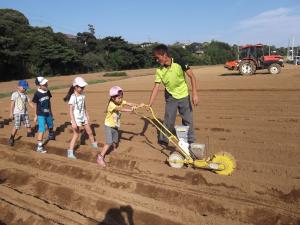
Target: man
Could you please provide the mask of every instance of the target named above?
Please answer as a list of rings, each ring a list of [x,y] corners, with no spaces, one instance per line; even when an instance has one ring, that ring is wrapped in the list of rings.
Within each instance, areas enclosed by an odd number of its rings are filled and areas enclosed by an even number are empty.
[[[182,118],[182,125],[189,126],[188,139],[188,143],[193,143],[195,140],[192,111],[192,107],[189,94],[188,86],[186,82],[185,75],[189,77],[191,83],[192,95],[192,102],[195,107],[198,103],[198,96],[196,88],[196,79],[193,73],[188,64],[182,62],[178,62],[172,58],[169,54],[167,45],[161,44],[153,48],[153,55],[156,60],[161,66],[156,70],[155,78],[155,82],[149,102],[149,106],[152,106],[155,99],[158,93],[161,82],[165,87],[165,99],[166,103],[165,108],[164,125],[172,132],[174,132],[174,127],[176,118],[177,110]],[[168,144],[168,139],[161,134],[160,134],[158,142],[166,147]]]

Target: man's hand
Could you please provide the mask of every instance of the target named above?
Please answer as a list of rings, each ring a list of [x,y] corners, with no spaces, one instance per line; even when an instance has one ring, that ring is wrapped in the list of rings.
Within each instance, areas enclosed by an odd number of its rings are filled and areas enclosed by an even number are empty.
[[[197,93],[196,93],[192,95],[192,102],[194,106],[197,106],[198,105],[198,101],[199,101]]]

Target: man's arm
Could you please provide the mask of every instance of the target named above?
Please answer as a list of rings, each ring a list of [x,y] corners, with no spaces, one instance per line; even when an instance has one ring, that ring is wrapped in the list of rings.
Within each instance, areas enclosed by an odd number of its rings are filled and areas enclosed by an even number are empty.
[[[198,104],[198,100],[199,102],[198,98],[197,89],[197,84],[196,79],[192,70],[190,69],[189,68],[186,72],[186,73],[190,79],[192,91],[192,101],[194,106],[197,106]]]
[[[159,87],[160,83],[155,83],[150,97],[149,104],[150,108],[153,104],[154,100],[155,100],[159,90]]]

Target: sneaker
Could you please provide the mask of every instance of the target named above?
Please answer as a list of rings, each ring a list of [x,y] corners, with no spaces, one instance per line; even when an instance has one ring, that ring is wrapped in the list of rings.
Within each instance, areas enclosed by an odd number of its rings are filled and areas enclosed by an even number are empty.
[[[73,150],[68,150],[67,155],[68,158],[72,159],[76,159],[76,155],[75,157],[74,152]]]
[[[98,144],[99,143],[95,142],[91,144],[92,148],[98,149]]]
[[[13,138],[9,138],[8,143],[11,147],[12,146],[14,145],[14,139]]]
[[[106,165],[106,164],[103,158],[100,154],[98,154],[97,159],[97,164],[103,167],[107,166]]]
[[[46,153],[47,151],[42,147],[44,146],[40,146],[38,145],[36,149],[36,152],[42,153]]]
[[[48,138],[48,140],[55,140],[55,136],[54,132],[50,132],[52,133],[49,133]]]
[[[27,137],[34,137],[34,133],[32,132],[27,132]]]

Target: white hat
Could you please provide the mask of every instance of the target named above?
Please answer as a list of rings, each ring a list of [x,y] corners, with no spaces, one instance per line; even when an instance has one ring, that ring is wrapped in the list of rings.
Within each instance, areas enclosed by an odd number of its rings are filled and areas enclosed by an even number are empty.
[[[44,85],[49,81],[43,77],[37,77],[35,81],[36,85]]]
[[[84,87],[88,85],[86,81],[81,77],[76,77],[73,82],[73,86],[75,86]]]

